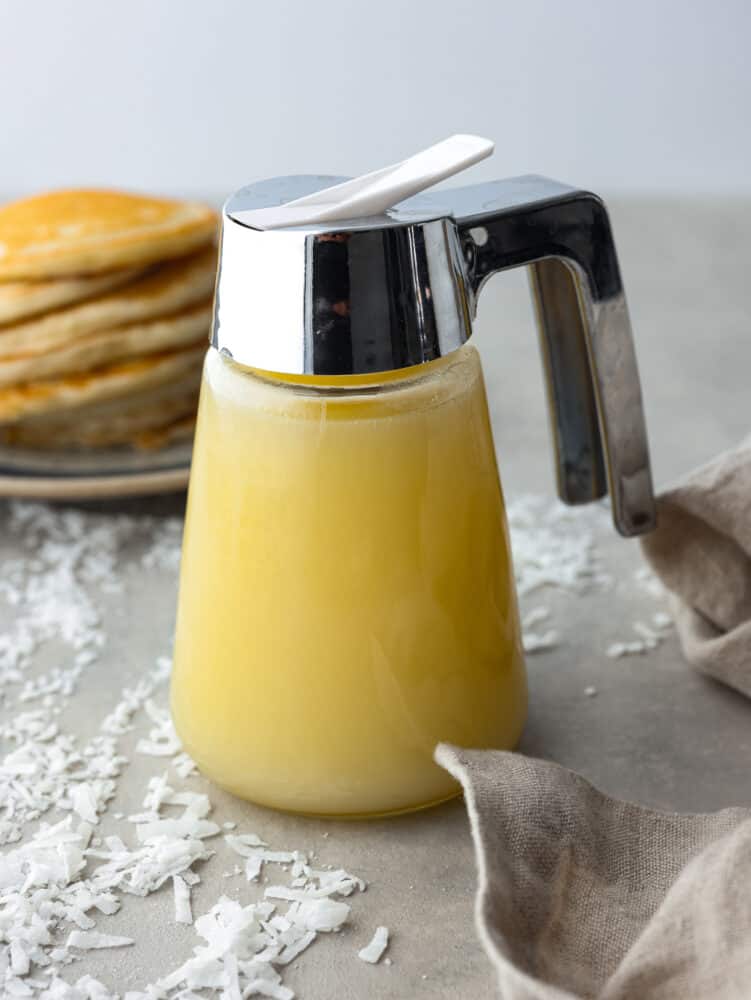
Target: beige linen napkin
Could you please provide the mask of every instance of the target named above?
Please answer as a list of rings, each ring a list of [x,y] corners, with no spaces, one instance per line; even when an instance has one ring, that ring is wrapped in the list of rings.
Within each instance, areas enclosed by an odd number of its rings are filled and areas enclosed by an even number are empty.
[[[607,797],[577,775],[557,765],[504,752],[458,749],[445,744],[437,748],[436,759],[462,783],[475,845],[479,880],[476,913],[479,935],[496,969],[502,1000],[750,1000],[751,989],[751,810],[731,809],[708,815],[668,815]]]
[[[577,775],[554,764],[494,751],[463,750],[442,744],[435,758],[463,784],[477,858],[479,882],[476,915],[479,935],[497,971],[502,1000],[751,1000],[751,809],[733,809],[706,815],[667,815],[607,797]],[[643,540],[644,555],[672,594],[677,628],[688,661],[751,698],[751,439],[689,476],[658,500],[659,528]]]
[[[741,446],[724,454],[692,474],[675,488],[662,495],[658,502],[658,529],[643,539],[643,550],[653,568],[674,596],[673,604],[677,630],[687,659],[706,673],[751,697],[751,439],[747,439]]]

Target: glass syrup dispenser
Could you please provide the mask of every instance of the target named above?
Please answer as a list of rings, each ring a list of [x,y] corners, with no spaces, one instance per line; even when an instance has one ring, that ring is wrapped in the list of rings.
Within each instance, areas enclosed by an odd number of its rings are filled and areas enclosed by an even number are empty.
[[[526,711],[525,671],[506,519],[479,356],[470,339],[477,298],[485,280],[498,271],[526,265],[530,272],[551,409],[559,495],[570,505],[596,500],[609,490],[616,529],[628,537],[651,529],[655,515],[639,381],[627,310],[608,214],[598,196],[539,176],[528,176],[423,194],[416,193],[490,152],[490,142],[459,135],[398,165],[351,181],[313,175],[279,178],[240,189],[225,205],[213,335],[204,370],[185,532],[172,689],[172,712],[180,737],[202,771],[220,785],[257,803],[302,813],[362,817],[417,809],[457,794],[456,782],[432,760],[437,742],[511,750],[520,738]]]

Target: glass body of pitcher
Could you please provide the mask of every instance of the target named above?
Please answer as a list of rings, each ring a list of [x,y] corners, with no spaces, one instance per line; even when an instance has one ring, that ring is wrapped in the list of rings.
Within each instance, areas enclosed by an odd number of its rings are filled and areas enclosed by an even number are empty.
[[[453,796],[458,786],[432,759],[437,742],[511,749],[520,737],[526,710],[526,686],[508,535],[479,356],[467,344],[444,359],[380,376],[282,378],[241,368],[212,349],[206,359],[186,524],[171,705],[179,736],[203,772],[234,793],[265,805],[306,813],[360,816],[411,810]]]

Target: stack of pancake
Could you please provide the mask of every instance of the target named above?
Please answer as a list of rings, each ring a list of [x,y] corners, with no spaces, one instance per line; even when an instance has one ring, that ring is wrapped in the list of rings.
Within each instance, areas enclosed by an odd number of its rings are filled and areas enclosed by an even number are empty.
[[[110,191],[82,190],[53,192],[0,207],[0,441],[35,448],[98,447],[124,445],[155,447],[192,434],[202,361],[207,344],[216,261],[216,214],[204,205]]]

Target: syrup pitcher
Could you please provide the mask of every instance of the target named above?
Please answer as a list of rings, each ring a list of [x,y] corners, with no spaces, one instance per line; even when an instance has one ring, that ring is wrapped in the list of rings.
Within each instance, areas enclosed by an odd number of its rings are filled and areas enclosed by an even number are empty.
[[[513,749],[520,737],[526,713],[526,683],[508,532],[479,355],[470,342],[477,295],[488,276],[510,267],[529,266],[551,406],[559,495],[570,505],[597,499],[609,489],[616,528],[627,537],[649,531],[655,520],[647,443],[634,348],[608,213],[598,196],[541,177],[529,176],[420,195],[416,193],[488,154],[493,144],[471,136],[456,136],[407,161],[352,181],[320,176],[283,177],[243,188],[225,205],[213,337],[205,363],[185,530],[172,691],[173,717],[186,749],[209,778],[242,797],[282,809],[321,815],[364,816],[412,810],[453,796],[459,787],[432,759],[440,740],[470,747]]]

